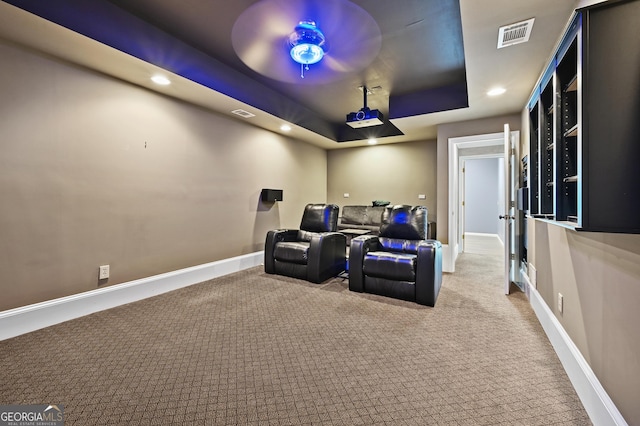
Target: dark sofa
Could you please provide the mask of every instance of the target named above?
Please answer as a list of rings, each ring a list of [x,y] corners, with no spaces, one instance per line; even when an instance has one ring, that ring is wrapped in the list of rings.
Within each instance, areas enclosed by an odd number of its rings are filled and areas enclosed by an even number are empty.
[[[382,219],[382,215],[386,207],[383,206],[349,205],[351,206],[343,206],[341,210],[341,215],[338,221],[338,232],[343,229],[361,229],[370,231],[371,234],[377,235],[379,231]]]
[[[338,220],[338,231],[345,229],[358,229],[367,230],[372,235],[378,235],[383,221],[383,215],[386,209],[389,209],[393,206],[352,205],[342,206],[341,215]],[[428,221],[427,239],[436,239],[436,226],[435,222]]]

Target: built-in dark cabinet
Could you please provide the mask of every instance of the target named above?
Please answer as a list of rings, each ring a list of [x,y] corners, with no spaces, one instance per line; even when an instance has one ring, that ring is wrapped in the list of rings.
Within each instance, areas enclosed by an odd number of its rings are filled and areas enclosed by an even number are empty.
[[[530,133],[529,154],[530,215],[579,230],[609,232],[640,233],[640,48],[640,32],[636,30],[640,17],[640,0],[600,4],[577,11],[558,46],[552,61],[541,77],[528,105]]]
[[[541,134],[540,161],[541,190],[540,191],[540,213],[549,217],[553,217],[554,208],[555,180],[555,174],[554,161],[555,153],[554,120],[555,116],[554,89],[553,80],[551,80],[544,86],[540,96],[541,112],[541,120],[542,130]]]
[[[556,96],[557,133],[556,137],[558,148],[556,159],[557,180],[556,203],[556,220],[579,223],[578,210],[578,184],[580,180],[578,173],[579,152],[578,147],[578,102],[577,98],[578,88],[578,41],[577,36],[571,39],[569,44],[560,47],[566,47],[566,51],[561,51],[562,56],[559,57],[556,72],[557,89]]]

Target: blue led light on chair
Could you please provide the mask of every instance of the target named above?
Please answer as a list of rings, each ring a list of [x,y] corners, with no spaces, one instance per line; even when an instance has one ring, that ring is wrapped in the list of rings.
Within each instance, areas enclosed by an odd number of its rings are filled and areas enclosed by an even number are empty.
[[[301,65],[301,77],[304,78],[304,69],[309,70],[308,65],[317,63],[321,60],[326,52],[326,43],[324,35],[317,27],[314,21],[301,21],[295,28],[293,33],[289,37],[290,54],[293,60]]]

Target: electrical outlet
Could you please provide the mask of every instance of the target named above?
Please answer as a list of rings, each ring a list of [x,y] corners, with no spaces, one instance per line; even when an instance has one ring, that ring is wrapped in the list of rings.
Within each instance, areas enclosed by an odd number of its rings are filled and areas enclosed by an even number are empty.
[[[424,200],[426,199],[426,195],[424,194],[418,194],[418,199]]]
[[[558,311],[559,313],[563,313],[563,295],[560,293],[558,293],[557,305]]]
[[[343,196],[345,198],[349,198],[350,196],[350,194],[348,193],[344,193]]]
[[[109,265],[103,265],[99,267],[99,279],[101,280],[108,279],[109,277],[110,269]]]

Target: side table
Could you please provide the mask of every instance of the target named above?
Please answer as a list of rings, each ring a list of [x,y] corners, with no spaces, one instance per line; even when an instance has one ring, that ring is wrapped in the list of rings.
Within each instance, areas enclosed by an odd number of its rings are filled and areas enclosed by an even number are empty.
[[[348,229],[343,229],[336,231],[343,234],[347,237],[346,238],[347,243],[346,244],[346,269],[343,278],[348,277],[349,265],[349,257],[350,245],[351,239],[358,236],[370,234],[371,232],[370,230],[355,228],[346,228]]]

